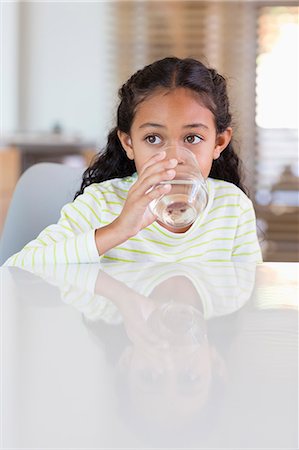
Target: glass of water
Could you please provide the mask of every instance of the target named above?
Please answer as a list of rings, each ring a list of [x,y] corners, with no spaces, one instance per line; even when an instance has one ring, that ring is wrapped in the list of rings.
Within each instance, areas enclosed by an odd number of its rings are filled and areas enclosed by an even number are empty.
[[[179,164],[175,167],[176,175],[174,179],[161,182],[159,185],[170,184],[171,188],[170,192],[152,201],[149,206],[152,213],[156,216],[157,220],[173,228],[182,228],[191,225],[205,208],[208,201],[208,192],[206,182],[201,172],[195,156],[190,150],[184,147],[176,148],[168,147],[163,149],[167,154],[167,158],[176,158]]]

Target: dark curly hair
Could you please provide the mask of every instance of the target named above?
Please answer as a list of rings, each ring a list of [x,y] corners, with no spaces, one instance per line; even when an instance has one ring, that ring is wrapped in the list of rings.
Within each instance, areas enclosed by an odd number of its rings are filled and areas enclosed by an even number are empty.
[[[172,89],[179,87],[187,88],[199,94],[203,103],[214,115],[217,134],[225,131],[231,124],[232,118],[229,108],[226,81],[216,70],[209,68],[199,61],[189,58],[181,59],[174,57],[168,57],[146,66],[132,75],[128,81],[118,90],[120,101],[117,111],[117,126],[110,131],[105,149],[96,156],[89,167],[85,170],[80,190],[76,193],[75,198],[82,193],[87,186],[93,183],[98,183],[109,179],[125,177],[133,174],[136,170],[134,162],[128,158],[117,135],[118,130],[129,134],[137,106],[158,88]],[[232,142],[230,142],[219,158],[213,161],[209,177],[224,180],[234,184],[246,192],[241,180],[241,170],[239,157],[234,151]]]

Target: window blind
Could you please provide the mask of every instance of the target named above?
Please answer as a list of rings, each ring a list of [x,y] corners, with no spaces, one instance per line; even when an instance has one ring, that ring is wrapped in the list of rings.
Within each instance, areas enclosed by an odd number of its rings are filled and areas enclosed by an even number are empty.
[[[255,118],[257,133],[256,189],[257,200],[263,203],[263,192],[270,191],[273,184],[277,182],[286,165],[290,165],[295,175],[299,175],[298,170],[298,86],[298,69],[299,7],[290,7],[272,6],[270,7],[259,7],[258,12],[258,45],[256,75],[256,113]]]
[[[279,6],[286,3],[282,0],[270,6],[270,2],[250,2],[165,1],[117,2],[113,6],[117,19],[117,23],[114,43],[115,65],[114,70],[117,75],[117,85],[122,84],[134,71],[155,60],[171,55],[182,57],[194,57],[215,68],[227,78],[233,118],[235,148],[242,159],[245,171],[245,183],[256,206],[257,212],[265,231],[265,240],[264,255],[265,259],[274,259],[273,252],[269,251],[267,236],[268,217],[266,211],[265,199],[270,199],[271,186],[278,181],[279,175],[287,164],[294,169],[297,163],[297,130],[293,127],[282,127],[260,126],[261,121],[265,120],[266,108],[275,114],[277,92],[282,90],[283,86],[294,84],[294,78],[289,76],[275,87],[270,101],[258,95],[271,85],[273,75],[267,76],[265,87],[258,90],[258,84],[261,80],[260,64],[263,53],[271,47],[271,42],[277,42],[277,28],[279,23],[298,23],[298,6]],[[294,216],[288,218],[281,210],[275,217],[275,228],[285,230],[286,220],[296,225]],[[281,253],[275,249],[276,259],[292,260],[297,257],[287,251],[285,246]],[[284,41],[285,49],[292,52],[293,68],[298,58],[298,48],[296,54]],[[291,245],[297,241],[293,236]],[[283,111],[280,117],[286,117]]]
[[[257,142],[256,149],[255,195],[257,212],[265,231],[265,245],[264,252],[266,260],[279,261],[299,261],[299,182],[298,149],[298,70],[299,6],[273,5],[258,7],[258,16],[257,57],[256,72],[256,113],[255,117]]]

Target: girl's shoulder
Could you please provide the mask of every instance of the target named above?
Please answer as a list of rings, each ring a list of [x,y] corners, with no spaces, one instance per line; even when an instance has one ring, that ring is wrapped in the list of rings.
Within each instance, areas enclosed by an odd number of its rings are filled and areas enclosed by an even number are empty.
[[[208,178],[208,185],[210,190],[213,194],[213,196],[218,198],[233,197],[241,203],[246,203],[250,204],[252,203],[250,199],[239,187],[234,184],[230,182],[218,179]]]

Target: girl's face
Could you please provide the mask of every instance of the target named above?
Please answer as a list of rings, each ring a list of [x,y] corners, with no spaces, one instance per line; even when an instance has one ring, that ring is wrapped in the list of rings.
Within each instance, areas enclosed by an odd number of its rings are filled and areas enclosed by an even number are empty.
[[[232,129],[228,128],[222,133],[217,135],[215,126],[214,117],[211,111],[203,105],[198,94],[187,88],[177,88],[173,90],[158,90],[151,96],[141,103],[137,107],[130,134],[119,131],[118,135],[129,159],[134,160],[138,174],[144,163],[161,150],[163,146],[172,146],[172,154],[167,156],[175,159],[175,148],[185,147],[192,151],[195,155],[202,173],[205,178],[209,176],[213,160],[218,158],[231,139]]]

